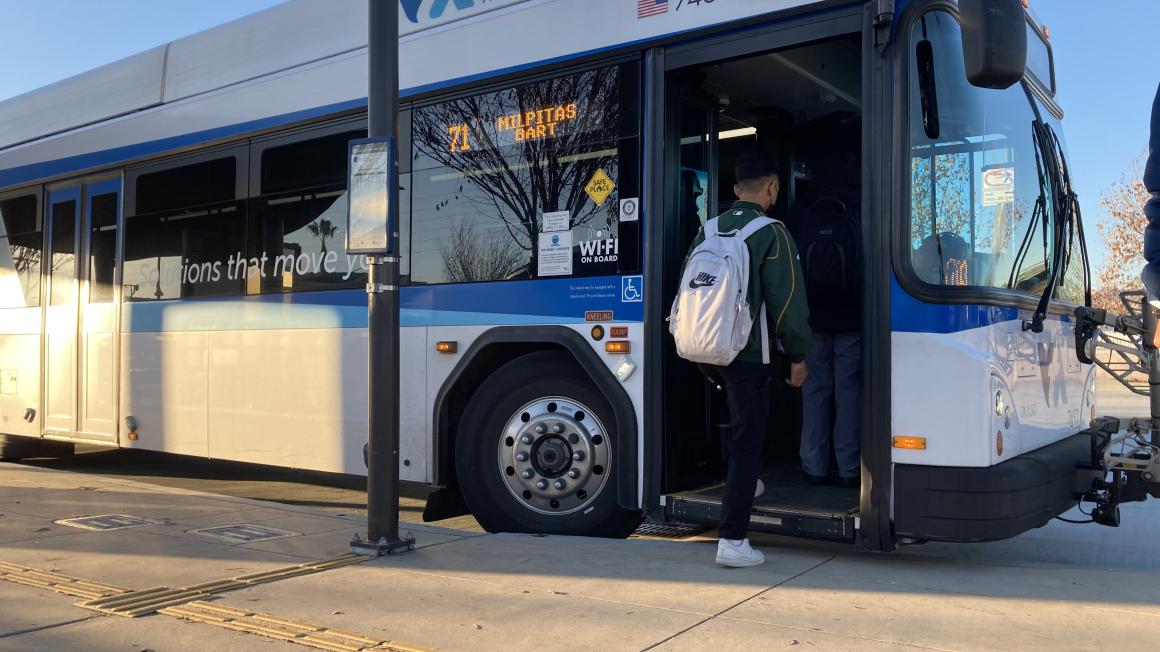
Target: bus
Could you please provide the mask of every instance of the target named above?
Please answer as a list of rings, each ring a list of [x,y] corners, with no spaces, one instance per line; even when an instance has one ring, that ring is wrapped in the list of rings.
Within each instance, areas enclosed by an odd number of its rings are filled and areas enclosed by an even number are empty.
[[[1002,27],[1027,49],[1005,86],[966,77],[979,55],[979,26],[960,22],[967,0],[403,0],[400,4],[401,479],[433,487],[425,519],[469,510],[486,530],[625,537],[644,519],[710,525],[719,518],[724,473],[720,440],[728,422],[723,395],[676,354],[665,323],[684,255],[701,224],[730,204],[733,162],[745,148],[760,147],[781,162],[783,191],[771,214],[790,221],[795,207],[837,184],[852,192],[862,237],[860,265],[862,312],[847,328],[861,335],[860,486],[810,485],[799,471],[801,394],[778,381],[770,389],[773,415],[763,456],[765,490],[751,513],[754,530],[848,542],[881,551],[916,540],[979,541],[1015,536],[1069,510],[1099,473],[1076,466],[1089,455],[1090,437],[1082,433],[1095,409],[1093,368],[1077,362],[1071,312],[1085,302],[1086,266],[1072,248],[1077,234],[1043,180],[1065,160],[1049,32],[1023,7]],[[345,252],[347,145],[366,135],[367,7],[364,1],[294,0],[0,103],[0,430],[6,459],[64,451],[79,442],[344,474],[366,474],[367,276],[363,258]]]

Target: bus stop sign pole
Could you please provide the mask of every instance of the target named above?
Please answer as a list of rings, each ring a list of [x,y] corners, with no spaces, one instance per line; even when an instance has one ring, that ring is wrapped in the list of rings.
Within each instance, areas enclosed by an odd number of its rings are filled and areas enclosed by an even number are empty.
[[[414,537],[399,538],[400,399],[399,348],[400,341],[399,258],[397,225],[398,189],[396,136],[398,109],[398,0],[370,0],[368,19],[368,138],[350,144],[348,253],[367,253],[368,273],[368,344],[369,348],[367,473],[367,541],[360,540],[357,534],[351,544],[352,553],[379,555],[414,549]]]

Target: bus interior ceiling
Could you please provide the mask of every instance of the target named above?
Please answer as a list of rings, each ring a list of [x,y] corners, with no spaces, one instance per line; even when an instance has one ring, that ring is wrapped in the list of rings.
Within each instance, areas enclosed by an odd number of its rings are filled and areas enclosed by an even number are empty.
[[[680,268],[692,239],[706,219],[725,211],[734,199],[734,165],[741,152],[755,146],[774,155],[782,172],[781,194],[770,215],[783,221],[793,233],[802,208],[837,185],[859,197],[861,182],[861,37],[852,35],[672,72],[668,78],[675,116],[668,129],[679,129],[679,154],[670,148],[669,174],[678,176],[669,186],[672,210],[667,212],[677,224],[665,231],[673,236],[666,267],[665,296],[674,296]],[[710,386],[693,364],[677,358],[670,339],[666,347],[665,398],[665,493],[709,499],[720,498],[725,474],[722,434],[727,433],[729,418],[724,392]],[[858,489],[809,484],[801,469],[799,453],[802,429],[802,392],[785,384],[789,363],[783,356],[775,356],[770,395],[772,410],[763,456],[765,493],[755,501],[758,506],[832,514],[852,513],[859,505]],[[836,471],[831,451],[831,474]]]

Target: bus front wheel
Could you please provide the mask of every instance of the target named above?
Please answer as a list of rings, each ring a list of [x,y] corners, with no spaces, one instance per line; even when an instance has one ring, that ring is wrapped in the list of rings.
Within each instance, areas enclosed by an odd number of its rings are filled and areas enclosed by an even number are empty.
[[[555,351],[525,355],[501,367],[485,381],[470,400],[459,424],[455,452],[457,476],[463,497],[480,524],[490,532],[519,532],[611,537],[627,537],[640,522],[640,512],[622,509],[617,502],[614,459],[616,434],[612,408],[570,356]]]

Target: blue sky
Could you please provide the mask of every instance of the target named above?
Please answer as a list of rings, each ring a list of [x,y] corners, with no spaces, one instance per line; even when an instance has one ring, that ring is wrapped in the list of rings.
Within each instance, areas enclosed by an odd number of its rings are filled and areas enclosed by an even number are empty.
[[[1032,0],[1033,8],[1051,30],[1056,57],[1059,100],[1066,110],[1065,127],[1073,172],[1084,209],[1093,256],[1093,269],[1097,269],[1104,258],[1094,223],[1104,216],[1098,199],[1107,186],[1120,178],[1132,160],[1146,147],[1149,112],[1160,78],[1156,27],[1160,25],[1160,3],[1156,0],[1118,0],[1096,3],[1086,0]],[[281,0],[0,0],[0,19],[5,29],[0,45],[0,99],[15,95],[140,51],[273,5]]]
[[[1108,186],[1122,177],[1132,160],[1147,148],[1151,107],[1160,81],[1160,55],[1157,50],[1160,24],[1160,3],[1155,0],[1118,0],[1095,3],[1087,0],[1031,0],[1041,20],[1049,27],[1056,59],[1058,98],[1066,113],[1064,123],[1073,175],[1083,208],[1089,243],[1092,247],[1092,269],[1097,271],[1103,260],[1103,249],[1095,230],[1095,222],[1106,215],[1099,205],[1099,198]]]

